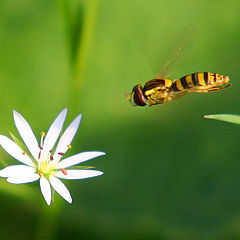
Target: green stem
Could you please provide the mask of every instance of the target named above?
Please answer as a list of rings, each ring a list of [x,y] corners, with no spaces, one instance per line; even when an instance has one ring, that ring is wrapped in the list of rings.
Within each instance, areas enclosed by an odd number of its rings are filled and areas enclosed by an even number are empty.
[[[71,47],[70,45],[71,41],[71,29],[72,19],[71,14],[69,1],[67,0],[58,0],[59,11],[61,12],[61,18],[62,16],[65,32],[66,32],[67,42],[69,46],[70,49]]]
[[[81,36],[78,43],[76,59],[75,68],[75,73],[74,71],[73,77],[70,88],[71,95],[70,100],[70,104],[72,108],[78,112],[80,99],[79,96],[83,85],[83,81],[86,69],[88,56],[92,37],[93,37],[93,34],[95,22],[97,11],[98,4],[98,0],[90,0],[88,3],[87,9],[85,12],[85,18],[83,23],[83,27],[82,31]]]
[[[36,240],[47,240],[56,239],[56,233],[58,222],[59,217],[61,208],[63,204],[59,200],[55,202],[50,206],[47,206],[47,204],[44,205],[40,211],[40,214],[38,226],[38,231],[36,236]]]
[[[90,46],[93,35],[98,5],[99,0],[90,0],[86,1],[86,8],[83,13],[81,13],[82,9],[79,3],[75,4],[75,5],[67,0],[57,0],[59,8],[63,22],[67,41],[70,59],[71,59],[70,64],[70,77],[71,79],[69,84],[68,82],[68,100],[70,105],[72,109],[71,113],[79,112],[79,103],[83,102],[81,98],[83,98],[81,90],[83,89],[83,80],[85,76],[86,69]]]
[[[75,77],[74,77],[72,86],[75,90],[75,87],[80,88],[84,71],[86,67],[86,62],[90,46],[91,40],[93,33],[94,25],[96,17],[98,2],[98,0],[91,0],[90,2],[89,0],[88,8],[86,12],[85,17],[84,24],[82,32],[82,38],[80,39],[78,49],[76,63],[76,68]]]

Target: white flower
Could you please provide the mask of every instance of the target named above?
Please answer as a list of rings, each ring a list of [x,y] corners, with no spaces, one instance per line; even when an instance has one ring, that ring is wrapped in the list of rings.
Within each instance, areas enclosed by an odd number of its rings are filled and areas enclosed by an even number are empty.
[[[0,170],[0,177],[6,177],[9,183],[18,184],[33,182],[39,179],[41,191],[48,205],[51,205],[52,196],[51,185],[56,192],[58,192],[67,202],[71,203],[72,201],[71,195],[66,187],[58,178],[67,179],[83,179],[98,176],[104,174],[101,171],[84,169],[83,170],[77,169],[70,169],[68,168],[91,159],[105,154],[104,152],[92,151],[79,153],[61,160],[61,158],[71,146],[71,142],[74,137],[80,123],[81,115],[77,116],[66,129],[63,133],[58,143],[54,152],[52,150],[61,132],[67,113],[67,109],[64,109],[56,118],[50,127],[45,138],[45,133],[41,132],[41,140],[39,145],[30,126],[20,113],[13,111],[14,122],[20,135],[32,156],[28,155],[20,146],[4,135],[0,135],[0,144],[6,152],[23,164],[19,165],[12,165]]]

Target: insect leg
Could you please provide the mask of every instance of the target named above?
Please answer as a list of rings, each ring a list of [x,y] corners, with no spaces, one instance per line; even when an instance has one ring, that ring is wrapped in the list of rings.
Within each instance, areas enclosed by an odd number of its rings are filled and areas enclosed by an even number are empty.
[[[154,101],[149,95],[147,98],[147,99],[149,102],[150,106],[153,105],[157,104],[156,103],[156,101]]]
[[[183,91],[179,93],[176,95],[171,96],[171,100],[173,100],[185,95],[190,92],[188,91],[190,90],[185,90],[187,91]]]
[[[221,87],[214,87],[208,90],[210,91],[208,92],[215,91],[227,88],[231,86],[232,86],[232,84],[228,84],[228,85]]]
[[[191,91],[189,92],[204,93],[208,93],[209,92],[221,90],[229,87],[233,85],[231,84],[221,87],[214,87],[207,89],[194,89],[194,88],[188,91]]]

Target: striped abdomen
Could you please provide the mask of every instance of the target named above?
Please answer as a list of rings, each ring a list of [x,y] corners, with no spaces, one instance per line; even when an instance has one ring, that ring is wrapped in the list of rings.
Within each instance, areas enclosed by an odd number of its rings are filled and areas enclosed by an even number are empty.
[[[229,82],[229,78],[228,76],[224,76],[220,74],[207,72],[200,72],[198,73],[194,73],[183,77],[174,81],[171,88],[172,88],[172,91],[176,92],[191,89],[206,89],[221,85]]]

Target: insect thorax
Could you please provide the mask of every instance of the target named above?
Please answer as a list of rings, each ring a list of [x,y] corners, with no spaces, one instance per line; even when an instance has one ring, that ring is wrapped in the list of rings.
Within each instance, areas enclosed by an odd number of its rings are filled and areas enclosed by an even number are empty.
[[[166,99],[169,93],[169,90],[172,84],[172,81],[168,79],[165,79],[161,78],[159,79],[155,79],[151,80],[144,85],[143,91],[145,98],[149,100],[150,104],[150,105],[159,104],[166,102]]]

